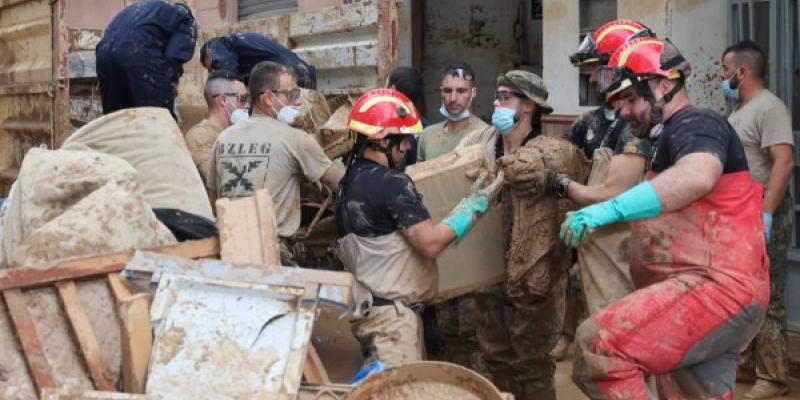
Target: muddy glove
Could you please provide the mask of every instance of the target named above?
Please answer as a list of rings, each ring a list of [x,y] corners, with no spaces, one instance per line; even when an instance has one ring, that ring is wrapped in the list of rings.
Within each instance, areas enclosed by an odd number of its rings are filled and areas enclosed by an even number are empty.
[[[567,214],[567,218],[561,226],[560,237],[569,246],[576,247],[580,243],[587,243],[589,232],[593,229],[617,222],[657,217],[661,212],[661,203],[651,183],[646,180],[616,197],[606,201],[585,207],[575,212]]]
[[[482,213],[488,210],[489,205],[495,194],[502,185],[504,180],[502,171],[493,182],[487,186],[486,181],[486,173],[481,174],[474,183],[469,194],[456,205],[456,206],[442,222],[452,228],[456,235],[457,241],[460,241],[466,234],[476,220],[477,214]]]
[[[511,187],[516,196],[523,198],[537,198],[544,195],[555,194],[556,181],[559,174],[555,171],[551,169],[546,168],[544,169],[514,176],[510,181]]]
[[[767,244],[769,244],[771,235],[772,222],[773,218],[772,214],[767,212],[764,212],[763,217],[764,225],[764,229],[766,241]]]

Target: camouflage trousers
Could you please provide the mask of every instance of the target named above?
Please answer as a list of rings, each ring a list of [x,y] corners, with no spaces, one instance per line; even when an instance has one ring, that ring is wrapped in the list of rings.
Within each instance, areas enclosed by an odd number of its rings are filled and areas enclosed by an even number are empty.
[[[442,343],[442,349],[441,360],[457,364],[471,369],[488,377],[488,370],[481,353],[476,331],[477,315],[475,304],[475,297],[472,293],[445,301],[436,305],[436,317],[439,336]]]
[[[556,308],[559,297],[564,297],[566,288],[566,277],[563,273],[553,286],[549,295],[544,300],[527,304],[519,304],[509,301],[501,284],[477,291],[475,295],[477,334],[483,356],[493,381],[500,390],[513,393],[517,400],[555,400],[554,377],[556,365],[550,354],[557,342],[563,323]]]
[[[785,384],[787,380],[788,366],[787,341],[787,327],[784,291],[787,276],[788,262],[787,254],[791,238],[792,220],[792,199],[788,192],[773,214],[773,224],[767,251],[770,263],[770,274],[771,288],[770,301],[765,321],[759,332],[739,357],[738,364],[739,374],[746,380],[753,380],[757,378]]]

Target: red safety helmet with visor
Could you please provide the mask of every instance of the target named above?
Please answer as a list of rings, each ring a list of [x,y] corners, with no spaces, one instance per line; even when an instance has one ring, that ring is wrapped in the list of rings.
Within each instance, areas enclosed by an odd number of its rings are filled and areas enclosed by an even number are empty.
[[[655,34],[645,25],[633,20],[625,19],[621,19],[608,22],[602,25],[592,33],[585,36],[576,53],[572,54],[569,59],[573,65],[578,66],[596,63],[604,65],[608,62],[613,52],[627,41],[639,37],[655,37]]]
[[[640,85],[648,80],[659,77],[683,82],[691,74],[691,67],[679,51],[668,39],[646,38],[637,38],[626,43],[614,52],[609,61],[607,66],[601,67],[598,74],[598,89],[610,98],[618,94],[623,90],[633,85],[642,90],[646,85]]]

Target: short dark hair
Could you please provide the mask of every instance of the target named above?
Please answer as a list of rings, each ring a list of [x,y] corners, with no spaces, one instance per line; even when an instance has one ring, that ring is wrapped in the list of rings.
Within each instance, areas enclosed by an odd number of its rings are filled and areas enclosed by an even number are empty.
[[[419,108],[424,95],[424,86],[422,76],[415,68],[409,67],[397,67],[390,74],[387,85],[389,87],[394,86],[396,90],[397,90],[405,95]]]
[[[466,63],[462,62],[456,62],[448,65],[443,69],[440,75],[442,79],[447,76],[457,77],[471,82],[474,87],[476,84],[476,76],[474,71],[470,65]]]
[[[204,97],[209,107],[211,107],[214,103],[214,97],[224,92],[232,90],[233,83],[236,81],[243,81],[235,74],[226,70],[219,70],[210,73],[204,87]]]
[[[729,53],[733,53],[737,67],[744,65],[754,74],[763,80],[766,78],[766,56],[764,52],[758,44],[750,40],[745,40],[728,47],[723,53],[723,58]]]
[[[249,91],[252,104],[257,102],[259,94],[266,90],[278,90],[280,82],[280,74],[285,73],[295,77],[295,75],[292,69],[278,63],[270,61],[262,61],[255,65],[251,71],[249,78]]]

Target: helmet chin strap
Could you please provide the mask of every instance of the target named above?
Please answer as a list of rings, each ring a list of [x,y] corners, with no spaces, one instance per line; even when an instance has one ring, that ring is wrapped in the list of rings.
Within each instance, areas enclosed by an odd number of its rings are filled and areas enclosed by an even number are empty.
[[[390,143],[386,147],[382,147],[383,152],[386,156],[388,161],[388,167],[394,169],[398,169],[393,159],[392,152],[395,147],[399,147],[401,140],[402,142],[402,137],[398,135],[390,136]]]
[[[683,72],[679,72],[680,76],[673,88],[658,100],[656,100],[651,88],[646,82],[639,82],[637,86],[639,88],[640,94],[651,104],[650,117],[650,128],[659,124],[663,123],[663,108],[667,103],[671,102],[673,98],[684,86],[684,81],[685,81]]]

